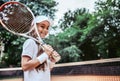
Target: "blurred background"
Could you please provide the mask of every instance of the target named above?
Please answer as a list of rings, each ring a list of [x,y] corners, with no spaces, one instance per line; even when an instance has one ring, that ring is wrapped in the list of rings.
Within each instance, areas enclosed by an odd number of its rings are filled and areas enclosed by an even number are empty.
[[[55,48],[54,49],[58,51],[62,58],[58,63],[58,64],[62,63],[77,62],[88,61],[95,60],[112,58],[116,58],[120,57],[120,1],[118,0],[71,0],[73,1],[67,0],[15,0],[13,1],[18,1],[22,3],[27,5],[33,12],[35,16],[40,15],[44,15],[48,16],[54,20],[54,24],[51,28],[49,36],[45,39],[44,40],[46,43],[51,45]],[[0,26],[0,68],[11,67],[20,67],[21,57],[22,46],[24,41],[27,39],[25,38],[16,36],[3,29],[1,25]],[[0,0],[0,5],[1,5],[10,0]]]
[[[120,1],[118,0],[12,0],[13,1],[18,1],[26,5],[31,9],[35,16],[40,15],[45,15],[50,17],[54,21],[54,25],[50,28],[50,31],[48,37],[43,40],[48,44],[52,45],[55,50],[60,54],[62,58],[55,66],[51,73],[52,75],[52,81],[106,81],[120,81]],[[23,76],[23,72],[21,68],[21,58],[22,46],[26,38],[16,36],[3,29],[1,23],[0,26],[0,81],[22,81],[24,77]],[[1,5],[6,2],[11,0],[9,0],[0,0],[0,5]]]

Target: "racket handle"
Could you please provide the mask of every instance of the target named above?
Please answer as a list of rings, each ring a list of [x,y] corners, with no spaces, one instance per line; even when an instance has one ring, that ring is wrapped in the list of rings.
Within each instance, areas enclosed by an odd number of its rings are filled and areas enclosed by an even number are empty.
[[[58,62],[61,58],[61,56],[54,50],[53,50],[50,55],[55,61],[56,62]],[[45,43],[44,43],[40,44],[40,45],[44,51],[44,47]]]
[[[55,60],[55,62],[58,62],[61,59],[61,56],[56,51],[53,51],[51,55],[52,57]],[[55,54],[54,52],[56,52]],[[54,53],[54,54],[53,54]]]
[[[53,59],[54,57],[55,62],[58,62],[61,58],[61,56],[57,55],[59,56],[52,55]]]

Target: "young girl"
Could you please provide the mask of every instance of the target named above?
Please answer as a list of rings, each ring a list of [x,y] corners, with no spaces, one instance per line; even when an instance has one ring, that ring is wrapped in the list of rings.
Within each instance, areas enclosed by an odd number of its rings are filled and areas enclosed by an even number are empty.
[[[28,39],[24,42],[23,47],[22,56],[21,65],[24,72],[24,81],[50,81],[50,71],[53,67],[53,63],[54,65],[56,61],[51,55],[59,56],[59,55],[56,51],[52,51],[55,50],[49,45],[44,44],[43,46],[44,48],[44,52],[42,48],[40,50],[39,45],[39,44],[32,39]],[[42,38],[46,38],[44,37],[48,34],[49,28],[52,24],[50,20],[48,20],[50,19],[44,16],[38,16],[34,21],[34,22],[36,25],[38,29],[39,34],[41,37]],[[37,38],[36,33],[34,31],[30,34],[33,36],[36,38]]]

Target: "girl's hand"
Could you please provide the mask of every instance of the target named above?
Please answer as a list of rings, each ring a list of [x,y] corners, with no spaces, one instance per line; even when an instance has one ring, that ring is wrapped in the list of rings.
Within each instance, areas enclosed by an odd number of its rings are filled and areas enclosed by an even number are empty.
[[[45,44],[43,45],[44,49],[44,50],[48,55],[49,56],[52,54],[54,49],[53,50],[52,46]]]
[[[51,61],[54,62],[58,62],[61,58],[61,57],[52,47],[52,46],[44,44],[44,46],[43,44],[44,50],[48,55],[49,56]]]
[[[61,58],[61,56],[55,51],[53,51],[51,55],[51,61],[54,62],[58,62]]]

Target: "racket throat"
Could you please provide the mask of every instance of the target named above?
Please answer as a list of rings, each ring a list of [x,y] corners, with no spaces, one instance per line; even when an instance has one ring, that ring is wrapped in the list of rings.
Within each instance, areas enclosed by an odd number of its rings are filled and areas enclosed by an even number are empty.
[[[40,44],[43,44],[41,45],[45,44],[42,39],[38,36],[37,39],[39,40]]]

